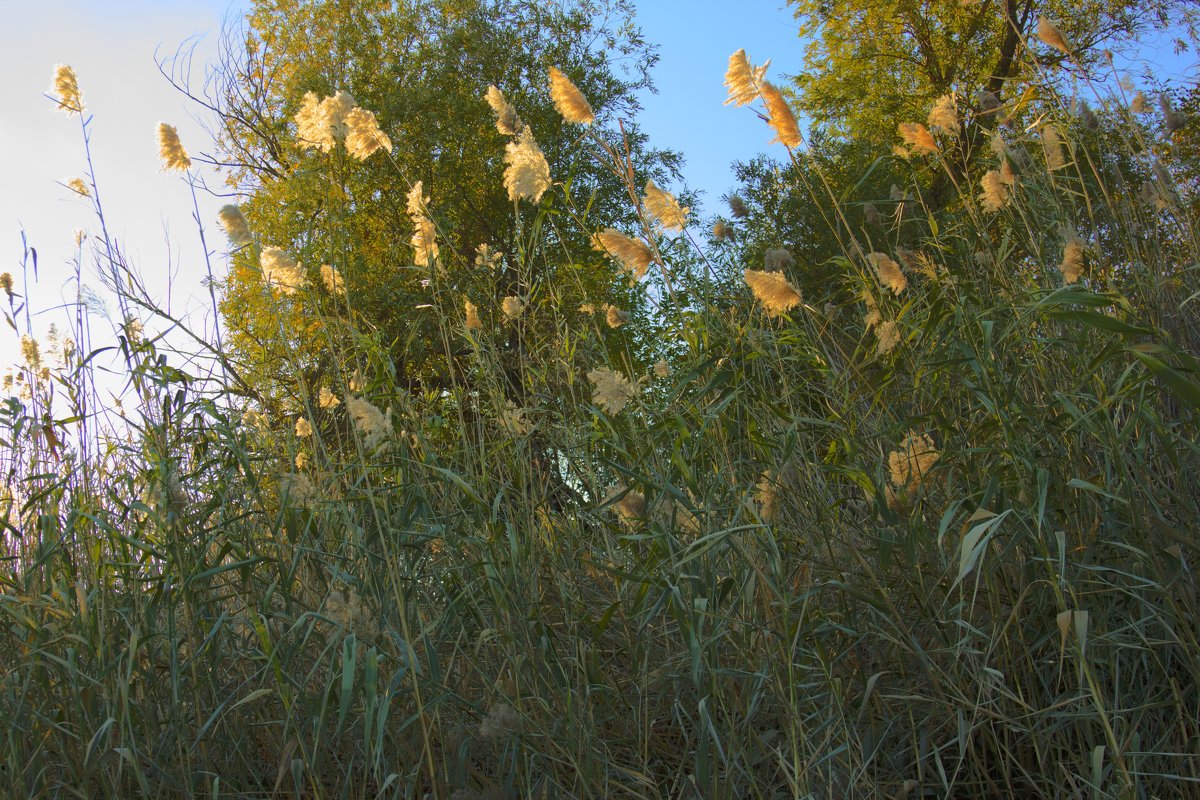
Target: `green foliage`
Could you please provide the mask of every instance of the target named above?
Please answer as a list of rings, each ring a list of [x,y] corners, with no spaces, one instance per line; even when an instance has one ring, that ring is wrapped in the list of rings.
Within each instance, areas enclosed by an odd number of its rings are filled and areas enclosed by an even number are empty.
[[[259,2],[248,18],[244,47],[230,46],[212,101],[221,121],[221,159],[233,166],[235,187],[248,195],[242,207],[260,247],[282,247],[298,257],[308,278],[319,286],[318,266],[333,264],[345,279],[354,327],[392,349],[398,382],[416,392],[447,388],[457,351],[442,341],[430,314],[419,311],[430,301],[429,281],[467,294],[492,324],[505,295],[527,296],[533,302],[550,287],[597,306],[610,302],[645,318],[637,296],[611,288],[614,269],[607,257],[590,249],[591,233],[606,227],[627,228],[636,221],[622,177],[592,159],[582,129],[564,124],[549,99],[547,69],[563,67],[598,111],[605,130],[637,113],[636,91],[649,85],[649,69],[657,57],[631,24],[625,3],[551,5],[458,1],[402,4]],[[309,317],[290,317],[287,335],[280,335],[270,301],[263,291],[256,246],[239,252],[222,303],[233,346],[268,397],[286,396],[331,374],[319,354],[330,350],[329,330]],[[503,91],[545,152],[554,178],[567,186],[578,207],[550,202],[516,217],[502,182],[506,137],[499,133],[485,98],[490,84]],[[298,145],[293,120],[307,91],[324,98],[343,89],[375,114],[396,148],[360,162],[337,147],[330,155]],[[422,181],[441,252],[442,271],[415,266],[406,198],[417,181]],[[649,176],[661,181],[679,164],[676,156],[651,150],[636,125],[629,125],[621,143],[637,166],[639,187]],[[482,243],[504,256],[492,270],[476,267],[476,250]],[[279,373],[276,365],[292,356],[305,374]]]
[[[1031,0],[1003,0],[997,3],[950,0],[889,0],[836,4],[818,0],[789,0],[807,45],[806,60],[819,68],[802,71],[795,79],[798,104],[818,125],[836,135],[862,143],[870,142],[882,153],[890,149],[898,122],[923,122],[937,97],[955,92],[964,106],[981,108],[980,90],[990,91],[1003,103],[1016,96],[1012,88],[1035,76],[1037,68],[1067,63],[1065,55],[1035,41],[1034,35],[1040,15],[1056,23],[1074,50],[1072,62],[1084,68],[1103,64],[1102,48],[1128,44],[1152,29],[1194,24],[1195,5],[1187,0],[1156,0],[1148,3],[1111,0],[1036,3]]]
[[[779,171],[752,163],[736,239],[696,256],[630,202],[630,229],[645,233],[662,283],[636,283],[597,268],[587,201],[563,180],[538,204],[502,205],[491,224],[513,231],[511,277],[480,272],[461,253],[427,275],[420,318],[388,333],[385,291],[413,291],[403,270],[366,311],[312,285],[288,296],[258,286],[253,308],[263,321],[208,378],[190,374],[169,339],[120,333],[132,394],[123,424],[86,412],[91,342],[57,369],[22,368],[23,392],[0,409],[0,464],[8,477],[0,584],[0,759],[9,793],[19,796],[678,797],[1185,797],[1200,777],[1195,752],[1200,686],[1196,593],[1200,395],[1197,226],[1183,131],[1132,116],[1112,101],[1090,127],[1050,85],[1038,84],[1019,114],[988,125],[1005,143],[955,164],[952,137],[927,156],[864,163],[857,145],[831,139]],[[280,197],[279,225],[301,207],[295,234],[319,248],[391,234],[385,208]],[[310,156],[285,180],[351,188],[358,199],[399,178],[335,154]],[[804,288],[802,301],[773,317],[744,284],[742,271],[782,244],[798,256],[779,276]],[[617,329],[577,308],[593,285],[648,309]],[[621,174],[618,138],[587,133],[574,174]],[[529,304],[515,321],[502,322],[482,301],[520,287]],[[862,205],[883,168],[898,195],[870,221]],[[981,201],[980,177],[1013,168],[992,211]],[[1042,147],[1047,122],[1059,129],[1069,156],[1059,167]],[[272,366],[238,382],[252,340]],[[353,299],[372,295],[353,275],[366,261],[344,261]],[[927,191],[940,179],[963,182],[950,203]],[[250,286],[257,244],[233,258]],[[474,297],[487,325],[468,327],[463,302]],[[467,220],[439,217],[445,243]],[[624,192],[638,198],[642,182],[625,173]],[[310,5],[277,6],[305,21]],[[476,6],[442,4],[447,18]]]

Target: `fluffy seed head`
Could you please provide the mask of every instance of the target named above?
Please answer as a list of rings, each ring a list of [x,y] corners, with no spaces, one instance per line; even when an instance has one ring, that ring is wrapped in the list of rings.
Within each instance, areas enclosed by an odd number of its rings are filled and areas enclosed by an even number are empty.
[[[868,292],[864,292],[862,296],[867,312],[863,317],[864,323],[869,330],[873,328],[881,322],[882,318],[873,296]]]
[[[632,383],[622,374],[608,368],[600,367],[587,373],[587,377],[593,385],[593,395],[592,402],[608,414],[617,414],[632,400],[638,395],[638,388],[636,384]]]
[[[346,293],[344,281],[338,269],[328,264],[323,264],[320,269],[322,282],[328,292],[335,295],[345,296]]]
[[[68,113],[82,114],[83,105],[75,71],[70,66],[63,64],[56,65],[51,92],[58,97],[58,109]]]
[[[302,438],[306,438],[312,436],[313,432],[313,427],[307,418],[303,417],[298,417],[295,427],[295,436]]]
[[[466,329],[473,330],[478,330],[482,328],[482,323],[478,314],[477,306],[469,300],[464,300],[465,320]]]
[[[769,248],[764,253],[764,267],[766,271],[780,271],[794,266],[795,260],[790,251],[784,248]]]
[[[78,194],[84,197],[90,197],[91,195],[90,189],[82,179],[76,177],[67,180],[66,183],[67,187]]]
[[[1004,174],[1001,170],[990,170],[984,174],[981,180],[982,191],[980,195],[980,200],[984,209],[990,212],[996,212],[1007,206],[1011,199],[1011,180],[1006,180]]]
[[[525,127],[520,132],[516,140],[506,145],[505,156],[506,168],[504,176],[504,184],[513,203],[523,199],[538,203],[542,196],[551,186],[551,177],[548,163],[542,151],[535,140],[530,129]]]
[[[318,400],[319,406],[323,409],[331,409],[337,407],[341,402],[339,398],[327,387],[322,386],[319,392]]]
[[[260,266],[262,270],[263,277],[267,284],[285,294],[292,295],[304,286],[306,282],[299,265],[293,257],[281,248],[268,247],[263,249],[260,255]]]
[[[345,121],[346,128],[345,145],[348,153],[359,160],[364,160],[381,148],[390,153],[393,147],[389,137],[380,130],[374,113],[355,106],[346,116]]]
[[[307,475],[300,473],[282,476],[280,487],[281,495],[281,500],[286,497],[288,503],[292,506],[305,507],[321,499],[319,491]]]
[[[926,127],[922,124],[909,122],[898,124],[898,131],[907,146],[907,151],[911,154],[924,155],[938,152],[938,145]]]
[[[493,250],[487,243],[482,243],[476,248],[475,266],[481,268],[493,270],[497,269],[502,263],[503,256],[502,252]]]
[[[1144,114],[1150,111],[1148,101],[1143,91],[1137,91],[1132,97],[1129,108],[1132,114]]]
[[[801,302],[801,296],[798,289],[791,284],[781,272],[768,272],[746,269],[743,278],[768,315],[772,317],[781,316]]]
[[[687,222],[687,214],[690,209],[686,207],[681,207],[674,195],[661,189],[652,181],[648,181],[645,187],[645,206],[649,213],[662,224],[665,229],[682,232]]]
[[[974,97],[976,103],[980,114],[985,115],[994,113],[1000,108],[1001,104],[997,95],[989,90],[980,88],[976,93]]]
[[[760,67],[755,67],[751,65],[744,49],[740,49],[730,56],[724,82],[729,91],[729,96],[724,105],[742,106],[753,102],[759,94],[759,89],[765,81],[765,75],[770,62],[769,60]]]
[[[732,214],[735,219],[743,219],[749,216],[749,210],[744,201],[739,195],[734,194],[729,197],[728,201]]]
[[[124,334],[130,342],[136,344],[142,341],[144,330],[143,324],[140,319],[132,316],[127,316],[122,326]]]
[[[908,494],[926,482],[930,471],[941,457],[928,434],[918,434],[910,431],[897,450],[890,453],[888,459],[889,475],[891,482],[896,489]]]
[[[1047,169],[1052,172],[1063,168],[1067,162],[1062,138],[1056,126],[1052,124],[1047,124],[1042,128],[1041,138]]]
[[[516,135],[524,127],[514,107],[507,102],[502,92],[496,86],[492,85],[487,90],[486,99],[495,114],[497,131],[505,135]]]
[[[525,304],[517,296],[506,296],[501,302],[501,310],[507,320],[513,321],[520,317],[525,308]]]
[[[589,125],[594,122],[595,116],[588,102],[579,89],[558,68],[550,67],[549,74],[551,96],[557,110],[566,122],[573,124]]]
[[[1044,16],[1039,16],[1036,31],[1038,39],[1047,45],[1065,54],[1070,54],[1070,46],[1066,38],[1060,29],[1048,19]]]
[[[411,188],[407,198],[407,209],[415,231],[410,241],[414,249],[414,260],[417,265],[425,267],[438,263],[440,249],[436,239],[436,228],[432,220],[427,216],[426,208],[430,198],[423,195],[423,181],[417,181]]]
[[[614,329],[619,327],[628,321],[628,314],[624,311],[614,306],[608,305],[606,312],[606,322],[609,327]]]
[[[880,282],[894,294],[898,295],[904,291],[908,284],[907,279],[898,263],[884,253],[872,252],[866,257],[872,265],[879,278]]]
[[[1170,97],[1166,93],[1159,95],[1159,105],[1163,115],[1164,128],[1168,134],[1172,134],[1187,124],[1187,115],[1174,110]],[[1089,124],[1090,129],[1098,126],[1098,122],[1095,124]],[[1095,119],[1094,114],[1091,119]]]
[[[351,417],[355,429],[363,438],[364,447],[368,450],[372,450],[388,438],[391,432],[391,426],[386,415],[377,407],[366,399],[348,396],[346,400],[346,408]]]
[[[37,370],[41,365],[41,357],[39,343],[31,336],[27,334],[22,334],[20,341],[20,347],[22,355],[22,359],[25,366],[32,370]]]
[[[480,737],[488,741],[501,739],[519,730],[520,724],[519,718],[514,710],[506,704],[500,704],[490,708],[487,716],[480,727]]]
[[[218,212],[218,219],[231,243],[238,246],[242,246],[251,243],[252,235],[247,222],[238,206],[230,204],[222,207]]]
[[[877,339],[877,355],[881,357],[886,355],[892,351],[900,342],[901,336],[898,326],[893,320],[878,322],[874,328]],[[876,310],[876,315],[878,318],[878,313]]]
[[[927,118],[927,125],[934,130],[939,130],[948,134],[957,135],[959,128],[959,120],[957,110],[956,100],[953,94],[947,94],[937,99]]]
[[[321,99],[313,92],[306,93],[302,101],[301,107],[295,118],[297,126],[297,144],[304,149],[316,148],[326,153],[331,152],[339,139],[345,138],[349,130],[347,122],[348,117],[356,105],[354,98],[346,91],[339,91],[333,96]]]
[[[734,235],[734,228],[728,222],[723,219],[718,219],[713,226],[712,233],[715,240],[720,241],[724,241],[732,239]]]
[[[636,281],[644,277],[653,257],[650,247],[640,240],[629,237],[612,228],[608,228],[596,234],[594,241],[594,249],[607,252],[618,260]]]
[[[1084,248],[1083,243],[1077,236],[1066,243],[1060,267],[1063,276],[1064,284],[1073,284],[1077,282],[1084,272]]]
[[[511,400],[506,400],[503,408],[499,409],[498,417],[502,427],[512,434],[519,436],[529,435],[533,427],[533,423],[526,416],[528,409],[518,406]]]
[[[797,121],[790,107],[779,90],[772,83],[764,81],[762,85],[761,92],[768,109],[769,122],[776,134],[776,141],[791,149],[799,148],[802,143],[802,138]]]
[[[613,508],[622,524],[628,528],[636,528],[646,520],[646,500],[643,494],[634,490],[626,491],[623,487],[619,487],[614,491],[613,496],[624,492],[614,504]]]
[[[191,167],[191,160],[181,144],[175,128],[161,121],[157,128],[160,158],[162,159],[165,169],[172,170],[185,171]]]
[[[778,510],[778,494],[777,479],[768,471],[764,471],[756,485],[755,498],[760,517],[765,522],[771,522],[776,518]]]

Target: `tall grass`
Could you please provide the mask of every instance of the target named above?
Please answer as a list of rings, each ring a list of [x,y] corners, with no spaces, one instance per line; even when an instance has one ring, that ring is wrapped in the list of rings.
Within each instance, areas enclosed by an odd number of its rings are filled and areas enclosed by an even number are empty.
[[[558,214],[525,202],[514,209],[526,245],[516,285],[527,306],[514,322],[482,303],[483,329],[465,325],[461,275],[495,302],[511,291],[446,252],[444,273],[429,268],[431,326],[453,359],[445,392],[397,390],[397,354],[377,343],[349,304],[311,285],[290,297],[263,287],[262,308],[276,310],[281,338],[299,308],[327,332],[336,407],[299,381],[293,398],[248,397],[235,354],[205,342],[214,370],[193,369],[183,348],[122,323],[115,333],[133,393],[119,420],[101,413],[89,366],[98,348],[81,312],[70,327],[79,346],[54,370],[26,364],[23,395],[5,401],[0,456],[7,481],[0,603],[0,783],[11,796],[597,797],[1187,797],[1200,790],[1196,560],[1198,507],[1197,232],[1191,198],[1151,156],[1168,135],[1106,95],[1098,131],[1044,85],[1031,128],[1003,127],[1004,149],[975,148],[964,167],[960,139],[939,133],[937,153],[910,157],[912,180],[900,199],[830,196],[821,159],[796,149],[780,180],[822,208],[843,251],[826,265],[838,279],[813,287],[798,264],[784,272],[806,290],[800,306],[773,318],[750,295],[731,247],[664,238],[643,213],[657,274],[644,291],[654,318],[610,329],[601,316],[576,313],[584,288],[540,278],[564,260],[556,225],[593,233],[584,202],[557,184]],[[157,314],[114,242],[102,233],[98,268],[121,293],[122,315]],[[605,410],[587,373],[614,370],[640,387],[624,410]],[[984,211],[979,178],[1006,162],[1016,171],[1004,209]],[[593,132],[589,148],[642,196],[621,148]],[[869,253],[893,256],[909,283],[900,294],[883,288]],[[1082,278],[1064,286],[1063,247],[1077,234],[1087,254]],[[1064,166],[1048,170],[1040,134],[1052,120],[1067,146]],[[350,415],[352,400],[387,415],[382,443]],[[957,188],[950,205],[927,203],[922,187],[934,173]],[[895,323],[895,346],[880,347],[882,324]],[[863,202],[887,212],[864,223]]]

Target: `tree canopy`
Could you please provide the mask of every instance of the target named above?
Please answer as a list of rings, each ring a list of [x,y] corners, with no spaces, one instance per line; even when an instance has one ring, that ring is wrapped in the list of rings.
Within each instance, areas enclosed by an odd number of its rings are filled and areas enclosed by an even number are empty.
[[[1001,101],[1007,99],[1009,82],[1027,76],[1032,62],[1023,56],[1026,41],[1034,38],[1040,18],[1045,18],[1062,31],[1077,65],[1090,66],[1104,61],[1103,48],[1129,44],[1151,28],[1173,27],[1188,36],[1193,29],[1197,5],[1191,0],[1153,0],[1144,3],[1125,0],[1071,0],[862,0],[852,3],[831,3],[826,0],[789,0],[806,46],[807,69],[795,77],[796,99],[814,123],[834,134],[891,147],[898,121],[923,120],[937,97],[956,92],[965,104],[986,105],[981,92],[989,92]],[[1038,56],[1045,66],[1065,61],[1066,54],[1050,49]]]
[[[601,165],[581,128],[565,123],[551,102],[548,70],[560,69],[596,109],[596,126],[622,143],[637,182],[675,175],[677,157],[651,149],[633,120],[657,56],[640,36],[627,1],[528,3],[499,0],[422,0],[413,3],[259,0],[241,28],[227,32],[223,63],[211,73],[204,92],[192,95],[216,114],[218,151],[208,159],[226,168],[255,242],[235,253],[222,308],[234,350],[267,395],[287,396],[301,380],[311,389],[329,367],[328,354],[339,349],[312,308],[264,290],[262,253],[275,247],[294,259],[325,312],[352,316],[359,331],[393,355],[397,383],[418,392],[442,389],[458,344],[443,341],[421,310],[447,289],[472,304],[486,326],[499,326],[505,318],[502,302],[508,295],[533,304],[550,291],[565,297],[567,306],[615,304],[633,314],[643,309],[643,296],[624,285],[611,258],[592,247],[592,235],[603,228],[630,228],[639,220],[624,177]],[[340,93],[372,115],[392,146],[359,161],[341,147],[313,147],[299,135],[297,119],[313,103]],[[514,203],[503,182],[507,143],[516,139],[499,130],[487,96],[494,85],[543,151],[552,177],[577,204],[550,193],[538,204]],[[428,253],[415,246],[418,234],[437,242],[437,266],[421,262]],[[339,280],[338,292],[322,291],[322,268]],[[421,213],[414,216],[411,196],[420,183]],[[522,347],[515,333],[502,346],[516,352]],[[613,346],[641,346],[615,333]]]

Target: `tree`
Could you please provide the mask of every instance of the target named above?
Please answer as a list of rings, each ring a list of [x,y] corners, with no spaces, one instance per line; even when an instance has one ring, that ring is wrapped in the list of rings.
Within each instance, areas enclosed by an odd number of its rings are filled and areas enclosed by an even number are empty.
[[[353,330],[392,355],[396,383],[416,393],[444,391],[462,343],[447,341],[423,306],[452,303],[461,316],[469,299],[489,327],[500,327],[502,298],[511,295],[537,303],[554,293],[562,306],[613,303],[635,313],[643,310],[643,297],[618,281],[611,259],[592,248],[592,234],[603,227],[631,228],[638,219],[622,176],[601,166],[580,127],[565,124],[548,98],[547,69],[561,68],[597,109],[598,125],[626,144],[638,181],[675,175],[677,157],[651,149],[635,124],[613,132],[616,121],[632,119],[638,109],[635,93],[647,85],[656,56],[633,25],[628,0],[535,4],[496,0],[422,0],[416,3],[259,0],[240,29],[225,38],[225,58],[196,99],[216,114],[218,147],[207,159],[226,168],[256,242],[235,254],[222,305],[233,349],[265,397],[288,397],[299,387],[314,393],[333,368],[333,353],[348,352]],[[395,148],[360,161],[338,146],[325,153],[298,140],[295,120],[310,92],[323,99],[341,91],[373,114]],[[489,85],[498,86],[537,139],[555,180],[565,185],[577,206],[550,192],[538,205],[522,202],[516,212],[502,182],[506,141],[486,100]],[[321,311],[264,289],[260,257],[264,247],[280,248],[296,258]],[[437,234],[439,268],[416,263],[409,195],[419,181],[429,201],[423,210]],[[650,342],[614,334],[611,344],[646,360]],[[335,268],[345,288],[345,298],[321,289],[321,265]],[[517,329],[500,347],[519,363],[522,340],[539,332]],[[499,255],[492,268],[476,267],[480,245]],[[348,327],[323,324],[332,316],[354,323]],[[519,380],[508,391],[520,395]]]
[[[1051,120],[1055,95],[1070,95],[1080,79],[1102,81],[1112,78],[1111,55],[1101,48],[1131,45],[1151,28],[1172,28],[1182,38],[1192,38],[1196,4],[1190,0],[1158,0],[1143,4],[1112,0],[1068,4],[1033,0],[882,0],[836,4],[815,0],[789,0],[807,43],[806,69],[793,78],[792,97],[811,125],[805,156],[779,166],[762,159],[739,166],[740,192],[750,211],[745,228],[755,234],[740,241],[744,260],[756,262],[767,248],[789,247],[803,264],[801,281],[815,288],[828,287],[829,260],[846,252],[850,238],[869,248],[907,246],[924,232],[923,224],[901,224],[958,212],[978,191],[981,174],[997,164],[988,146]],[[897,155],[905,146],[898,126],[908,123],[927,124],[936,136],[937,156]],[[1080,103],[1073,136],[1103,136],[1097,129],[1115,121],[1119,112],[1094,114]],[[1121,174],[1123,184],[1141,185],[1147,164],[1127,159],[1105,165]],[[938,130],[929,115],[940,101],[955,112],[942,117],[945,130]],[[839,219],[828,219],[829,203],[836,200],[845,213]],[[1079,179],[1091,180],[1085,169]]]
[[[937,97],[956,92],[961,102],[979,108],[993,103],[979,92],[988,92],[1001,102],[1011,99],[1007,86],[1016,78],[1026,78],[1030,59],[1024,57],[1025,43],[1034,39],[1041,16],[1057,26],[1064,33],[1073,64],[1086,69],[1104,63],[1103,47],[1127,45],[1153,27],[1192,26],[1197,7],[1193,0],[1152,0],[1143,4],[1120,0],[1086,0],[1079,2],[1024,0],[869,0],[838,4],[820,0],[788,0],[800,25],[800,36],[809,41],[806,52],[809,68],[795,77],[796,99],[815,124],[837,135],[876,143],[885,153],[896,140],[897,123],[924,120]],[[1048,48],[1037,57],[1044,66],[1052,67],[1068,60],[1064,53]]]

